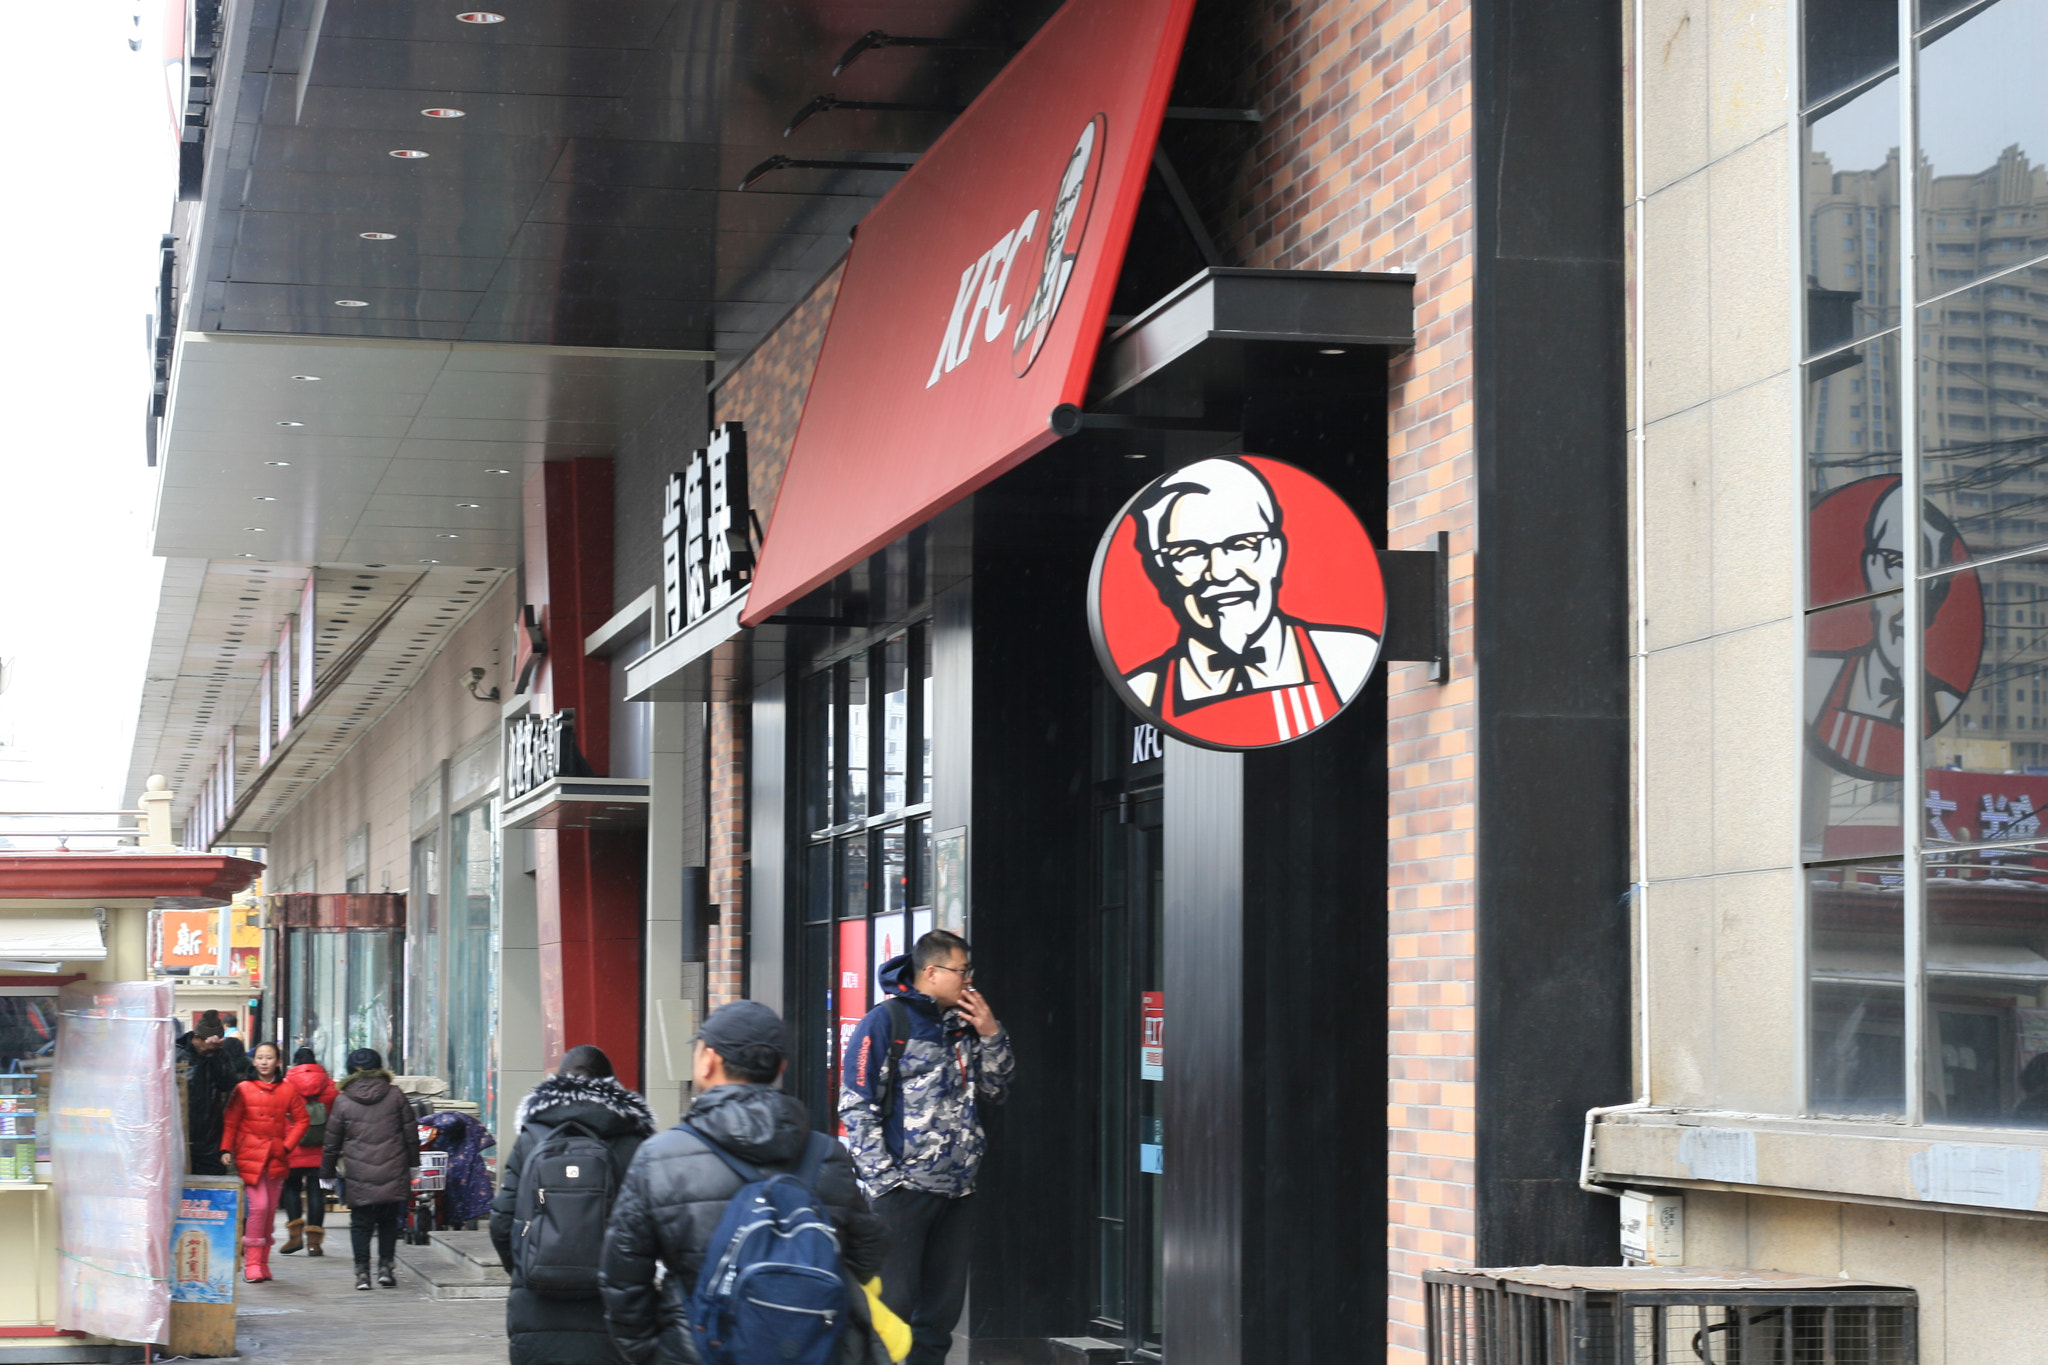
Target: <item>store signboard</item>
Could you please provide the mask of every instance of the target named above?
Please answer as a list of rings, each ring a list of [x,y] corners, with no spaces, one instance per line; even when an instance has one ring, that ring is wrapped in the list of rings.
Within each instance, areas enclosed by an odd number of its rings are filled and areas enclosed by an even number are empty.
[[[752,575],[753,521],[749,496],[745,430],[740,422],[726,422],[713,431],[709,444],[691,455],[682,472],[668,476],[663,515],[663,616],[667,635],[676,634],[727,604]]]
[[[208,967],[218,966],[220,957],[220,911],[216,909],[200,910],[165,910],[157,913],[157,969]]]
[[[1141,1080],[1164,1081],[1164,991],[1148,991],[1142,993],[1141,1028]]]
[[[581,775],[582,767],[577,755],[574,732],[575,710],[570,708],[546,715],[521,715],[506,723],[505,758],[505,799],[511,802],[559,776]]]
[[[1256,749],[1296,741],[1328,724],[1359,694],[1377,662],[1386,621],[1386,595],[1377,552],[1355,514],[1332,489],[1299,468],[1266,457],[1246,455],[1203,459],[1151,481],[1125,504],[1099,542],[1090,581],[1087,610],[1098,660],[1117,693],[1143,722],[1193,745],[1220,750]]]
[[[753,625],[1051,443],[1054,410],[1083,401],[1192,12],[1192,0],[1069,0],[859,224],[788,461],[743,623]]]

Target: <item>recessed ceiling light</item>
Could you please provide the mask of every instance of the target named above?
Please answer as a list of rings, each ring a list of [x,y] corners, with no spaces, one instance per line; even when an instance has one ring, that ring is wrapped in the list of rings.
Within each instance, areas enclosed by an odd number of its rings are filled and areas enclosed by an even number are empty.
[[[462,22],[473,24],[495,24],[504,22],[504,15],[496,13],[482,11],[458,12],[457,19]]]
[[[438,564],[442,561],[436,559],[420,559],[419,563],[431,565]]]
[[[391,157],[399,159],[426,159],[430,154],[424,150],[412,149],[396,149],[388,153]]]
[[[366,231],[358,234],[361,239],[375,241],[384,241],[395,240],[396,234],[386,232]]]
[[[306,424],[302,422],[287,420],[281,420],[276,422],[277,426],[291,428],[302,427]]]
[[[455,539],[460,538],[459,534],[455,533],[439,533],[437,538],[448,539]]]
[[[461,109],[442,107],[434,107],[421,110],[423,116],[439,119],[455,119],[465,117],[467,112]]]
[[[474,510],[481,508],[481,504],[470,502],[456,504],[458,508]]]
[[[278,500],[275,496],[255,495],[252,500],[267,502],[273,502]]]
[[[239,552],[236,557],[251,558],[256,558],[256,555],[252,552]]]
[[[290,461],[275,460],[265,462],[266,466],[271,467],[289,467]]]
[[[487,474],[500,475],[510,474],[511,470],[503,468],[491,468],[484,470]]]
[[[244,529],[245,532],[263,532],[265,528],[258,526],[246,526]]]
[[[304,374],[290,376],[294,381],[309,382],[321,382],[322,376]]]
[[[351,308],[368,306],[368,301],[348,299],[337,299],[335,302],[336,306],[347,307]]]
[[[1124,457],[1128,460],[1141,460],[1147,457],[1141,452],[1127,452]]]
[[[1346,354],[1346,348],[1342,347],[1324,347],[1320,349],[1320,354],[1333,356]]]

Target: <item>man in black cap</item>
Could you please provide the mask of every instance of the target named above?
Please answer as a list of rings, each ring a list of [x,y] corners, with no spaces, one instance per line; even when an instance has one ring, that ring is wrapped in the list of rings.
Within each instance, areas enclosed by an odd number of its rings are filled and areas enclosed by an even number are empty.
[[[725,1207],[743,1180],[706,1142],[767,1174],[796,1169],[812,1130],[804,1105],[775,1087],[786,1063],[789,1039],[776,1012],[754,1001],[735,1001],[714,1010],[705,1020],[694,1050],[695,1099],[682,1123],[642,1144],[626,1176],[609,1223],[601,1266],[602,1290],[612,1335],[633,1365],[688,1365],[696,1360],[683,1312]],[[813,1192],[836,1225],[844,1266],[863,1283],[878,1273],[887,1235],[860,1190],[849,1155],[834,1141]],[[666,1278],[657,1286],[656,1265],[666,1267]]]
[[[192,1174],[218,1176],[227,1174],[221,1151],[226,1107],[242,1077],[224,1045],[225,1028],[216,1010],[206,1010],[192,1030],[175,1040],[176,1060],[188,1066],[185,1095],[188,1130],[188,1160]]]

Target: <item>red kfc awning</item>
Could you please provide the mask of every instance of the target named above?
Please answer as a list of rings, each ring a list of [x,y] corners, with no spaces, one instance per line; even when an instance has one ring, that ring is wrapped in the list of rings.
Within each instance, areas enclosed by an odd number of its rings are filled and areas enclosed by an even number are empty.
[[[1194,0],[1069,0],[859,226],[755,574],[744,624],[759,622],[1052,442],[1052,410],[1082,402],[1189,23]]]

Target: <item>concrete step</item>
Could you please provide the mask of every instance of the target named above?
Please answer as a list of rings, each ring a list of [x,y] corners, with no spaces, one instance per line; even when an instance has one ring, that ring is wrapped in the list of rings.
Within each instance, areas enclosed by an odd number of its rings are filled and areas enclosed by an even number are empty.
[[[433,1232],[425,1247],[402,1243],[398,1249],[399,1263],[423,1280],[427,1294],[434,1299],[502,1299],[509,1296],[510,1277],[500,1264],[487,1232]]]

